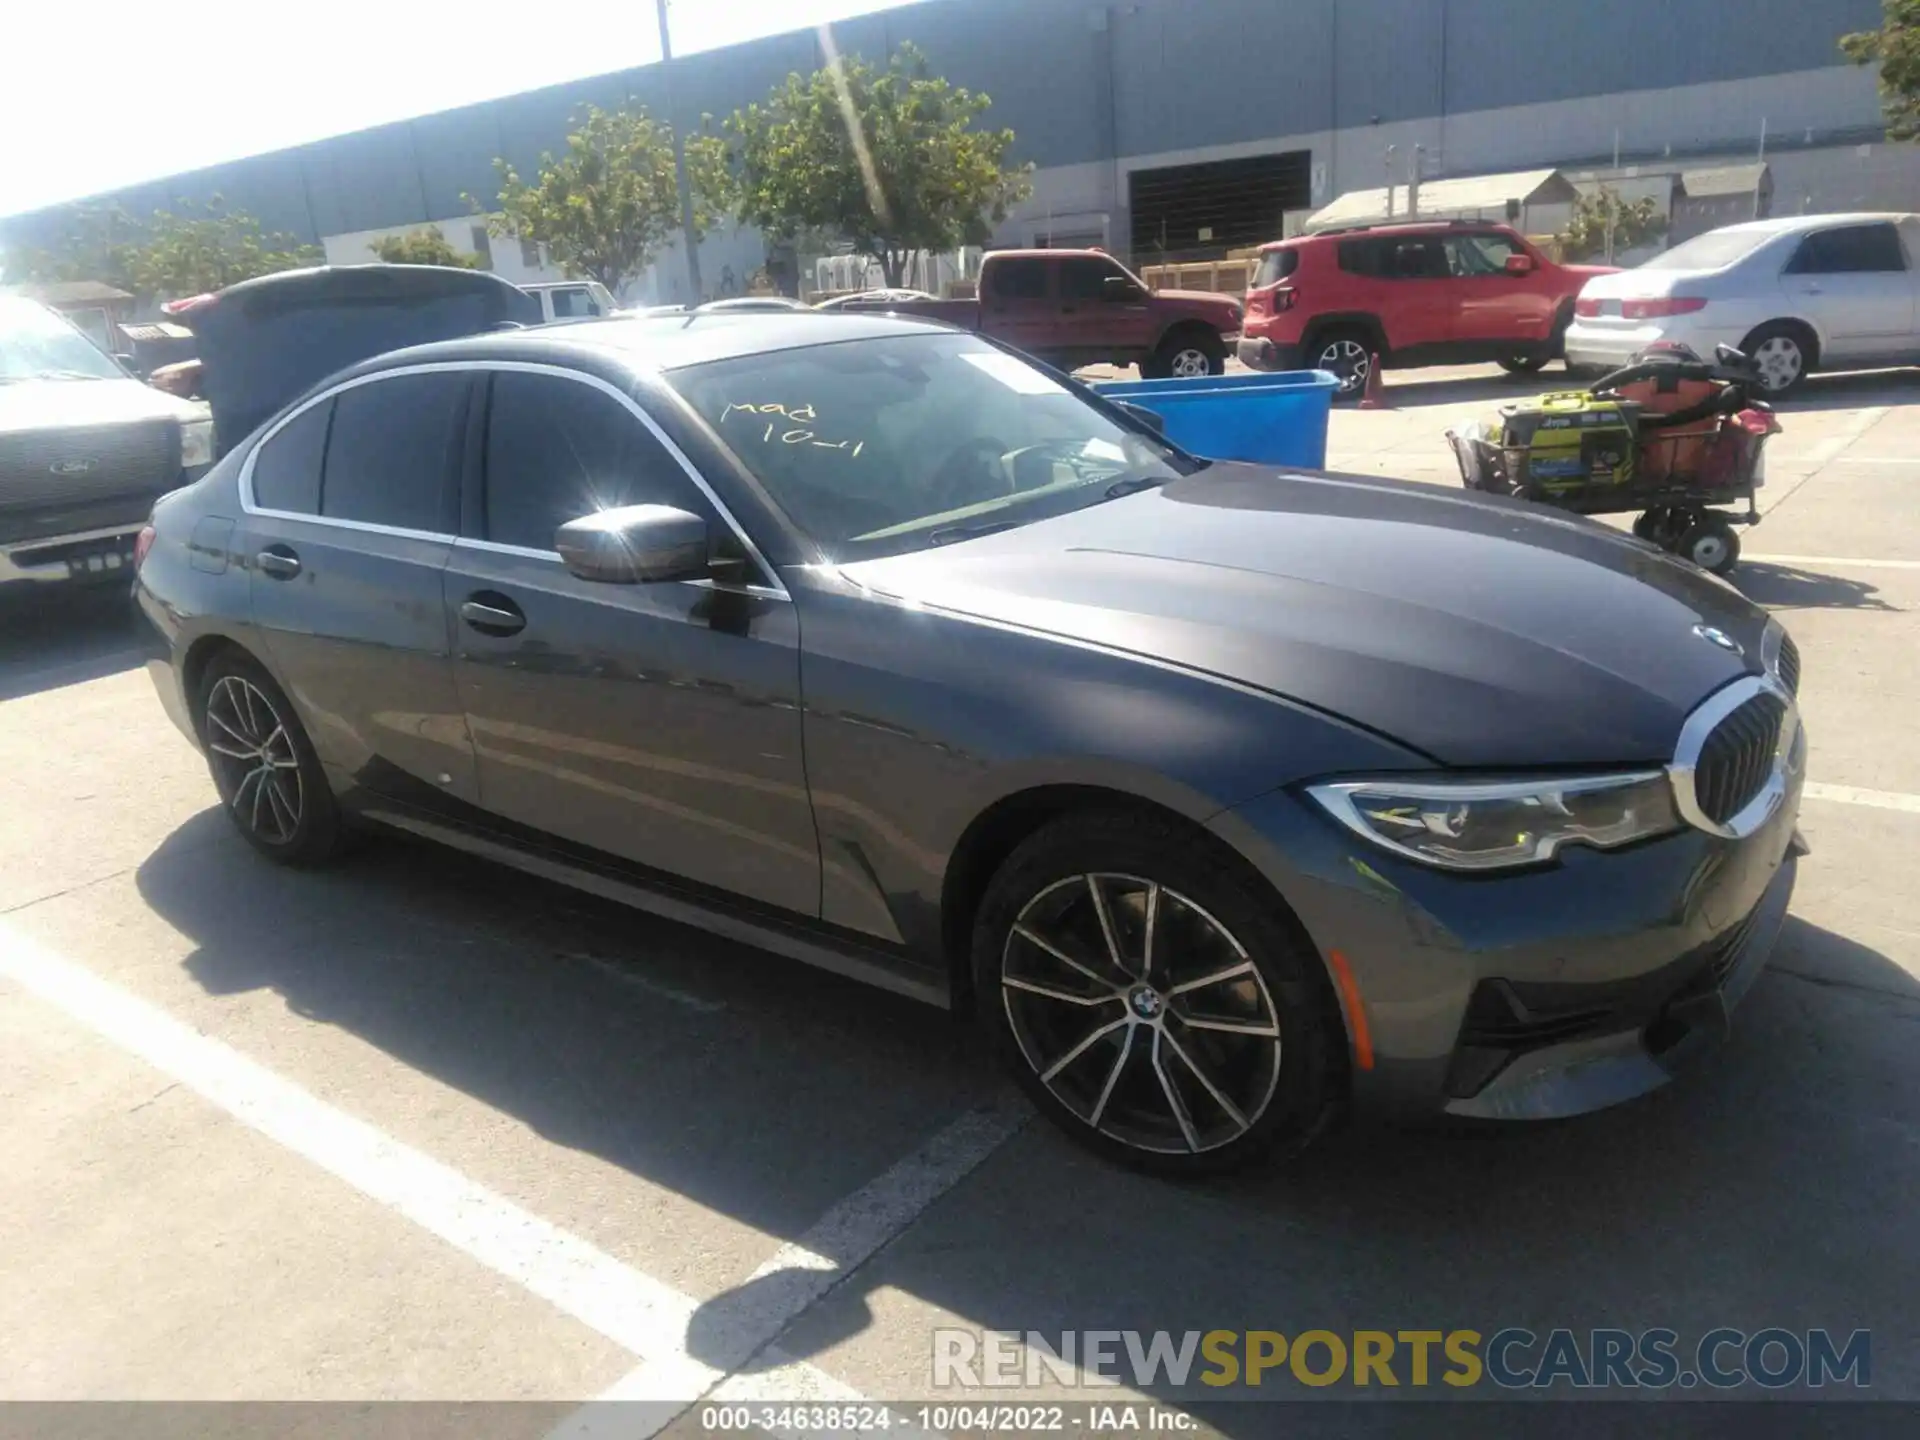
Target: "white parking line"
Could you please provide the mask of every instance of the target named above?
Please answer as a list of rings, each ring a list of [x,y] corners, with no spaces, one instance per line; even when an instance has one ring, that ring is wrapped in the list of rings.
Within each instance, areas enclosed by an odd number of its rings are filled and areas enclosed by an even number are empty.
[[[1886,791],[1841,785],[1808,782],[1803,785],[1803,798],[1920,814],[1920,794]]]
[[[1025,1115],[1009,1109],[964,1114],[910,1157],[837,1205],[798,1241],[783,1247],[752,1278],[775,1281],[709,1330],[700,1360],[688,1352],[688,1333],[702,1302],[651,1278],[428,1156],[399,1142],[61,956],[8,924],[0,923],[0,975],[191,1090],[232,1116],[645,1360],[614,1390],[619,1398],[691,1403],[756,1354],[819,1295],[881,1247],[1016,1131]],[[742,1392],[764,1397],[772,1380],[789,1386],[788,1398],[858,1400],[858,1393],[813,1366],[770,1352],[771,1370],[744,1383]]]
[[[1769,563],[1799,566],[1827,566],[1840,569],[1855,568],[1920,569],[1920,561],[1910,560],[1776,554],[1749,554],[1742,557],[1750,563]]]
[[[1802,455],[1800,462],[1819,468],[1831,463],[1862,438],[1867,432],[1891,411],[1889,405],[1861,409],[1839,433],[1816,445]]]

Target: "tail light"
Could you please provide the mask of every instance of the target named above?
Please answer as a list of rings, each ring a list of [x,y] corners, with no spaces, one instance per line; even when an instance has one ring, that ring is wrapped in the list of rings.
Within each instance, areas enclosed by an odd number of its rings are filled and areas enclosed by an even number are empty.
[[[133,550],[133,566],[137,572],[147,556],[154,542],[156,535],[155,527],[149,523],[141,529],[136,538]]]
[[[1597,318],[1602,312],[1601,302],[1597,299],[1579,298],[1575,304],[1575,315],[1582,318]]]
[[[1281,285],[1268,289],[1250,291],[1247,296],[1246,313],[1260,315],[1285,313],[1293,308],[1298,294],[1290,287]]]
[[[1707,306],[1707,299],[1700,297],[1671,296],[1642,299],[1623,300],[1621,309],[1623,318],[1631,320],[1656,319],[1698,312]]]

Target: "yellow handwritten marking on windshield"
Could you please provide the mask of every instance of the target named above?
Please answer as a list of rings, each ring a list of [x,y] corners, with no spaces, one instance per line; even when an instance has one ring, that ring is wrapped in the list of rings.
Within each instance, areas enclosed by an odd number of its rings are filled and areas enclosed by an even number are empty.
[[[722,425],[737,411],[754,416],[777,415],[789,421],[804,423],[782,430],[775,421],[768,421],[763,430],[763,443],[774,443],[776,429],[780,430],[779,440],[786,445],[803,445],[847,451],[853,456],[858,457],[864,448],[864,441],[831,441],[819,439],[813,430],[803,427],[817,420],[817,412],[810,404],[790,406],[775,401],[763,404],[733,403],[726,406],[720,418]]]

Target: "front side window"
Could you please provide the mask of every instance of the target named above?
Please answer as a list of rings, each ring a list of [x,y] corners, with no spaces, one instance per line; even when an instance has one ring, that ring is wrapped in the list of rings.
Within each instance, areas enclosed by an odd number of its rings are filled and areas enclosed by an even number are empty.
[[[1068,512],[1178,477],[1203,464],[1121,422],[1077,391],[1024,360],[966,334],[913,334],[833,343],[687,367],[666,376],[800,529],[835,558],[852,560],[919,549]]]
[[[1404,280],[1442,279],[1450,277],[1453,272],[1445,244],[1436,238],[1412,238],[1392,242],[1385,274],[1390,278]]]
[[[1805,237],[1786,271],[1790,274],[1896,273],[1906,270],[1905,259],[1896,229],[1892,223],[1874,223],[1816,232]]]
[[[396,375],[345,389],[336,396],[323,470],[319,512],[325,517],[430,533],[450,533],[452,480],[461,442],[468,376],[460,371]]]
[[[259,508],[294,514],[318,513],[323,462],[334,401],[329,398],[306,409],[283,426],[260,447],[254,459],[251,481],[254,502]]]
[[[1063,301],[1079,303],[1097,302],[1105,299],[1105,281],[1109,278],[1128,278],[1116,264],[1096,259],[1067,259],[1060,263],[1059,276],[1060,296]]]
[[[124,372],[96,345],[53,312],[29,300],[0,296],[0,384],[33,379],[67,379],[80,380],[125,378]]]
[[[1508,237],[1494,233],[1467,233],[1448,237],[1446,242],[1452,273],[1462,276],[1504,275],[1507,259],[1525,252]]]
[[[492,376],[483,477],[483,539],[546,552],[555,548],[555,532],[565,523],[603,510],[638,504],[660,504],[705,514],[707,507],[683,470],[660,442],[617,399],[587,384],[552,375],[505,371]]]

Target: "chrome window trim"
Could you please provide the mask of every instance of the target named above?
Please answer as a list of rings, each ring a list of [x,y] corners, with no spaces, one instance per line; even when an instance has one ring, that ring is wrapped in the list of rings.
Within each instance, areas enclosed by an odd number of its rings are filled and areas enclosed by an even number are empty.
[[[1743,676],[1711,695],[1689,714],[1680,734],[1673,762],[1668,767],[1677,810],[1690,826],[1725,839],[1746,839],[1774,818],[1804,763],[1805,746],[1796,701],[1773,673]],[[1717,726],[1741,706],[1760,695],[1773,695],[1785,707],[1767,780],[1746,806],[1724,823],[1715,822],[1700,808],[1694,779],[1705,744]]]
[[[513,372],[549,375],[600,390],[626,408],[667,452],[722,519],[771,584],[720,587],[710,580],[679,582],[753,593],[790,602],[792,598],[775,570],[727,506],[684,452],[634,398],[599,376],[548,363],[493,359],[477,359],[469,361],[437,361],[402,366],[353,377],[327,388],[278,420],[253,443],[238,478],[239,499],[244,514],[511,554],[560,562],[557,551],[544,551],[444,533],[421,531],[326,516],[282,511],[256,505],[253,489],[253,472],[259,453],[280,431],[310,409],[362,385],[407,375],[452,372]]]

